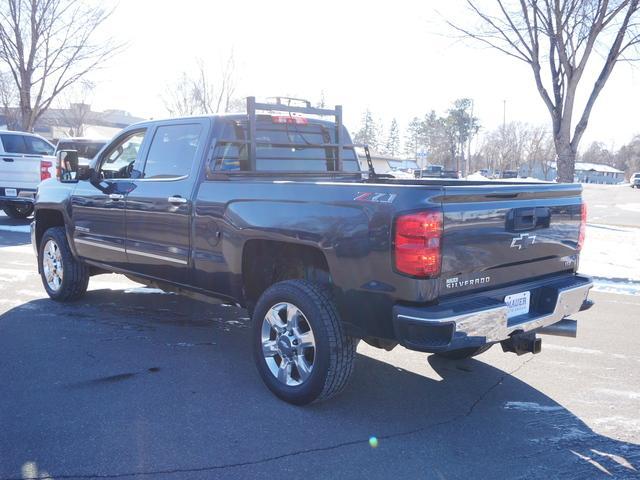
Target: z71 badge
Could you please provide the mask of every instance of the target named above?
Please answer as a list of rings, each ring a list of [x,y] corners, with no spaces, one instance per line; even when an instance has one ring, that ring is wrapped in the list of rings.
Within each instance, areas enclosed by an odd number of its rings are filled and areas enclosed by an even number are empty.
[[[393,202],[397,196],[396,194],[385,193],[367,192],[358,192],[354,199],[355,201],[359,201],[381,203],[393,203]]]

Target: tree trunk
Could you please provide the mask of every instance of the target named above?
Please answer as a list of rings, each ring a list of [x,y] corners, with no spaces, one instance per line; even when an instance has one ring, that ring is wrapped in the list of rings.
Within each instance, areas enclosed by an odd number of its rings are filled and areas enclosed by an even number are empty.
[[[562,183],[573,183],[575,167],[576,153],[569,142],[559,142],[556,144],[557,156],[557,182]]]

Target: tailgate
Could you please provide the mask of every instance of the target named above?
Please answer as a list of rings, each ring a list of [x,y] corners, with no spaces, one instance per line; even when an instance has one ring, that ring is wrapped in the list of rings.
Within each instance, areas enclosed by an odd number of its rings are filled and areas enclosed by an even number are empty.
[[[442,268],[440,292],[444,296],[516,283],[551,274],[575,270],[577,266],[577,248],[581,219],[581,186],[576,184],[519,184],[521,185],[453,186],[445,187],[442,199],[444,226],[442,241]]]
[[[56,164],[54,157],[30,156],[26,156],[19,154],[0,153],[0,187],[8,187],[20,189],[35,189],[40,182],[40,161],[44,158]]]

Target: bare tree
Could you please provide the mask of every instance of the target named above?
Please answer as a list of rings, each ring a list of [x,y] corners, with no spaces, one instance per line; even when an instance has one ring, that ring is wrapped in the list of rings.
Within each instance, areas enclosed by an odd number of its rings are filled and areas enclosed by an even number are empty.
[[[537,89],[551,117],[553,134],[558,163],[558,181],[572,182],[578,146],[587,126],[593,106],[618,61],[628,59],[629,50],[640,42],[637,19],[640,0],[524,0],[514,1],[496,0],[494,9],[484,9],[476,0],[466,0],[470,10],[479,20],[479,27],[468,27],[452,22],[447,22],[460,33],[530,65]],[[574,111],[578,89],[587,65],[593,65],[588,61],[603,49],[603,60],[599,66],[596,80],[586,93],[586,101],[581,113]],[[573,129],[574,113],[578,113],[578,120]]]
[[[527,176],[531,176],[536,172],[540,172],[545,179],[548,179],[548,175],[555,157],[555,148],[553,140],[547,129],[542,126],[533,127],[527,125],[527,130],[525,150],[525,157],[523,167]]]
[[[9,72],[18,92],[20,116],[20,129],[31,132],[36,122],[59,94],[89,73],[118,51],[120,47],[108,39],[95,40],[97,30],[111,13],[95,4],[80,0],[3,0],[0,4],[0,65],[4,64]]]
[[[215,82],[212,78],[216,76],[211,73],[202,59],[197,59],[197,67],[194,73],[182,72],[178,80],[168,87],[162,98],[166,109],[171,116],[185,116],[203,114],[211,114],[228,111],[235,106],[234,100],[237,84],[237,75],[234,54],[232,50],[218,72]]]
[[[16,109],[12,107],[17,104],[17,96],[15,88],[8,72],[0,72],[0,107],[6,123],[7,127],[11,128],[15,128],[18,121],[18,117]]]
[[[68,129],[67,134],[72,137],[81,137],[85,135],[85,127],[91,113],[91,107],[89,100],[93,93],[96,84],[87,80],[80,80],[78,88],[73,88],[69,95],[63,95],[64,99],[63,108],[60,109],[59,118],[57,118],[58,123],[64,126]]]

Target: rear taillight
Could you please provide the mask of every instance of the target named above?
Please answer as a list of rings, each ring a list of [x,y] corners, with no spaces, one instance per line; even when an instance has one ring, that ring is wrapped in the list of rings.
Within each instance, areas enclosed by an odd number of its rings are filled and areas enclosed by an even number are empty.
[[[581,221],[579,231],[579,235],[578,239],[577,250],[580,251],[584,244],[586,230],[587,214],[587,207],[586,203],[581,203]]]
[[[41,181],[51,178],[51,174],[49,170],[52,166],[52,161],[42,160],[40,162],[40,177]]]
[[[272,122],[278,124],[295,124],[304,125],[308,124],[307,118],[298,116],[271,116]]]
[[[418,277],[431,277],[436,276],[440,273],[441,261],[441,242],[443,219],[442,212],[437,210],[431,210],[402,215],[397,218],[395,224],[395,267],[398,272]]]

